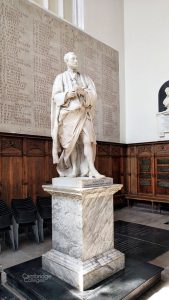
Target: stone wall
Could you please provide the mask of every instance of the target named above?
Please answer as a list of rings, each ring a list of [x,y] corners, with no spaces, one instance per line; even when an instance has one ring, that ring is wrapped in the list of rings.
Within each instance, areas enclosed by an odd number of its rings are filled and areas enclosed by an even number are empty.
[[[50,102],[52,86],[55,76],[66,69],[63,59],[64,54],[69,51],[73,51],[78,55],[79,61],[79,71],[84,72],[92,78],[96,86],[98,97],[96,112],[95,125],[97,141],[119,142],[120,137],[119,110],[119,79],[118,52],[95,39],[64,21],[58,18],[53,14],[26,0],[1,0],[0,7],[1,18],[0,29],[0,33],[2,36],[2,42],[0,55],[1,75],[0,120],[0,132],[17,133],[44,136],[50,136]]]

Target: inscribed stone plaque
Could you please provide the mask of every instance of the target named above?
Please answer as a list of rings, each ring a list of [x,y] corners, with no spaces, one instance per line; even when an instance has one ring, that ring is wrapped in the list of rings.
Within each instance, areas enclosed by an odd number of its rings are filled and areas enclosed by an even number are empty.
[[[169,112],[162,112],[160,113],[159,113],[155,116],[157,116],[157,120],[158,130],[159,136],[165,136],[166,133],[169,133]]]
[[[96,108],[95,127],[97,140],[113,142],[119,142],[119,81],[118,58],[118,52],[95,39],[32,3],[26,0],[1,0],[0,5],[0,11],[1,15],[0,32],[2,40],[0,56],[1,78],[1,86],[0,109],[1,114],[0,123],[0,132],[12,132],[35,135],[50,136],[50,107],[52,87],[55,77],[66,69],[63,59],[64,54],[69,51],[73,51],[78,55],[79,61],[79,71],[88,74],[93,80],[96,86],[98,96],[98,100]]]

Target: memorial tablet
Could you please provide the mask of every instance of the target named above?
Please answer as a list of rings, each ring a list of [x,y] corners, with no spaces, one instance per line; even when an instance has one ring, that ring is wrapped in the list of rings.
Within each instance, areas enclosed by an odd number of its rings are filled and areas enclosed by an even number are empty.
[[[1,74],[0,121],[0,132],[18,133],[45,136],[50,136],[50,109],[52,86],[56,75],[64,71],[63,54],[69,51],[76,51],[80,62],[79,71],[89,75],[95,83],[98,96],[96,115],[94,122],[97,141],[119,142],[119,132],[120,128],[119,123],[119,81],[118,52],[74,27],[38,6],[25,0],[1,0],[0,7],[1,18],[0,31],[2,38],[0,58]]]

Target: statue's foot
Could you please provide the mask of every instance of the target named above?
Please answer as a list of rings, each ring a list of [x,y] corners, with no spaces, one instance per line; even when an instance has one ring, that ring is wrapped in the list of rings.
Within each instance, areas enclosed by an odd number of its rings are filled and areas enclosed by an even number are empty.
[[[73,169],[72,173],[68,176],[71,177],[73,177],[71,178],[77,177],[77,169]]]
[[[81,172],[80,177],[88,177],[89,176],[87,172],[83,172],[85,173],[82,173]]]
[[[106,176],[101,174],[96,170],[94,170],[89,172],[89,177],[92,178],[99,178],[97,179],[102,178],[103,178]]]

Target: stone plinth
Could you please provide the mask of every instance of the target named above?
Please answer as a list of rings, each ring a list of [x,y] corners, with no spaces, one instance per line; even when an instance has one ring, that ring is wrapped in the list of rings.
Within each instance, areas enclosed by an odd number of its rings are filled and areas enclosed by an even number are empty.
[[[163,137],[166,135],[164,134],[169,134],[169,111],[167,110],[168,111],[161,112],[157,114],[156,113],[157,119],[158,130],[159,136]]]
[[[122,188],[122,185],[113,184],[108,186],[92,187],[88,188],[62,187],[50,185],[42,187],[52,195],[52,249],[42,256],[42,267],[47,271],[67,282],[81,291],[86,289],[124,268],[124,254],[114,249],[114,231],[113,208],[113,194]],[[91,179],[92,183],[93,186],[93,179]]]
[[[63,187],[70,188],[68,187],[75,188],[88,188],[104,186],[109,186],[113,184],[113,178],[107,177],[105,177],[97,179],[98,178],[80,177],[73,178],[67,177],[57,177],[52,179],[52,185],[55,187]]]

